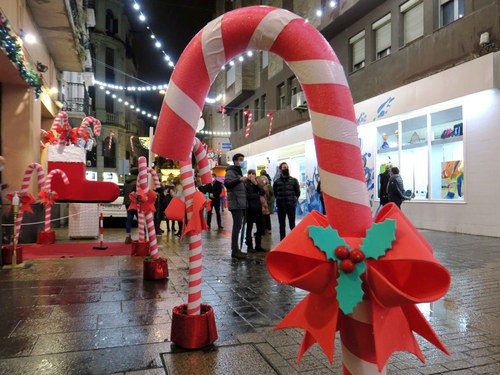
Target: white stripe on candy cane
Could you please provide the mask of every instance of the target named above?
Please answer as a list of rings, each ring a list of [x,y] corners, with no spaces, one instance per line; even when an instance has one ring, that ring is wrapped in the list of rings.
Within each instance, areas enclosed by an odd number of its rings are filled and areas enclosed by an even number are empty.
[[[290,67],[300,79],[300,84],[337,84],[348,87],[347,80],[342,65],[334,61],[328,60],[321,60],[308,60],[288,62],[287,63]]]
[[[171,80],[169,84],[168,90],[164,98],[164,102],[167,104],[170,109],[185,121],[196,131],[198,124],[201,111],[200,107],[187,95]]]
[[[331,197],[348,202],[365,206],[370,207],[368,194],[365,182],[328,172],[318,167],[322,182],[321,187],[322,191]]]
[[[311,121],[315,123],[316,127],[315,135],[325,139],[346,143],[359,147],[359,140],[356,134],[350,130],[356,125],[352,121],[339,117],[329,115],[309,110]]]
[[[386,365],[380,373],[376,364],[368,362],[356,356],[346,348],[346,346],[342,344],[342,357],[344,365],[350,373],[354,375],[359,374],[378,374],[382,375],[386,374]]]
[[[222,36],[221,24],[223,16],[220,16],[207,24],[202,32],[202,47],[205,64],[210,82],[214,80],[221,68],[225,63],[225,54]]]
[[[262,50],[266,51],[270,50],[276,39],[286,26],[292,21],[296,19],[302,18],[293,13],[280,9],[276,9],[265,16],[254,31],[249,43],[247,49]]]

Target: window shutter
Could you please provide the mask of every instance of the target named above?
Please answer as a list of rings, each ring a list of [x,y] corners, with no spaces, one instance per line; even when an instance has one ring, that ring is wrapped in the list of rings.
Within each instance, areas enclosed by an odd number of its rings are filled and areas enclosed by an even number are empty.
[[[386,49],[391,47],[391,24],[392,23],[388,22],[376,30],[376,52],[378,53]]]
[[[365,40],[364,38],[352,44],[353,58],[353,65],[356,65],[365,60]]]
[[[227,68],[227,73],[226,80],[227,80],[226,84],[226,88],[229,88],[234,82],[235,84],[235,68],[236,67],[232,66],[228,69]]]
[[[414,40],[423,35],[424,32],[423,27],[423,3],[421,3],[404,13],[404,43],[406,44]]]

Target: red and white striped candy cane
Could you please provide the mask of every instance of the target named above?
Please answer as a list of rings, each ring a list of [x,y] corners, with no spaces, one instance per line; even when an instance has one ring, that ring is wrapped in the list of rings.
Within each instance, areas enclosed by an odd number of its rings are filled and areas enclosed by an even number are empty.
[[[273,117],[273,113],[272,112],[268,112],[266,116],[269,120],[269,127],[268,136],[271,136],[272,130]]]
[[[113,137],[115,134],[116,133],[112,130],[110,130],[109,138],[108,149],[109,150],[111,150],[112,146],[112,143]]]
[[[65,129],[69,126],[69,118],[67,113],[63,111],[60,111],[56,116],[53,122],[51,129],[53,129],[59,134]]]
[[[25,193],[28,191],[32,175],[36,169],[37,174],[37,178],[38,190],[41,191],[43,190],[45,183],[45,172],[43,168],[40,164],[36,163],[31,163],[26,169],[24,173],[23,180],[21,188],[20,193]],[[19,211],[16,218],[16,224],[15,233],[16,243],[18,243],[19,237],[20,232],[23,219],[23,211]]]
[[[154,216],[152,212],[148,212],[145,216],[147,231],[148,229],[148,234],[150,250],[150,257],[156,260],[159,256],[155,229],[154,222]],[[144,192],[145,196],[147,196],[149,189],[147,179],[147,161],[145,157],[141,156],[138,161],[139,166],[139,170],[138,179],[139,186]]]
[[[134,142],[134,136],[130,136],[130,140],[131,152],[134,153],[135,153]]]
[[[225,107],[221,105],[220,108],[222,119],[222,128],[225,132],[225,115],[226,111]]]
[[[91,116],[88,116],[83,119],[81,124],[79,128],[79,133],[81,132],[91,124],[93,125],[93,131],[95,136],[99,136],[101,133],[102,126],[101,122],[97,119]]]
[[[201,308],[202,261],[202,250],[201,231],[193,234],[192,230],[189,234],[189,278],[188,301],[188,305],[187,309],[188,315],[196,315],[200,314]],[[185,199],[187,220],[189,221],[193,215],[193,207],[195,188],[191,158],[187,160],[179,162],[181,175],[180,176]],[[208,161],[206,150],[198,139],[194,137],[193,150],[203,185],[211,182],[211,173]]]
[[[342,66],[329,44],[317,30],[302,18],[286,10],[262,6],[252,6],[231,11],[212,21],[194,37],[181,56],[172,75],[159,118],[152,149],[157,155],[178,160],[186,160],[190,150],[200,114],[211,84],[225,63],[246,50],[266,50],[278,55],[285,60],[297,77],[303,88],[308,104],[316,148],[319,169],[328,221],[331,226],[337,229],[341,237],[363,237],[372,224],[371,214],[356,126],[356,121],[352,98]],[[378,373],[374,352],[368,350],[356,359],[366,364],[360,374]],[[173,134],[183,134],[183,137],[174,137]],[[365,339],[373,342],[373,336]]]
[[[138,221],[138,241],[141,242],[145,242],[145,218],[144,213],[140,210],[139,209],[137,213]],[[139,183],[139,179],[137,179],[137,188],[141,187],[140,186]]]
[[[57,174],[60,174],[62,179],[63,179],[64,184],[69,184],[69,180],[67,176],[63,170],[59,169],[53,169],[55,170],[51,170],[47,176],[45,184],[45,189],[47,189],[51,194],[51,185],[53,176]],[[44,228],[45,232],[50,231],[50,228],[51,206],[52,205],[48,204],[45,207],[45,219]]]
[[[249,110],[245,110],[243,113],[244,116],[248,116],[246,127],[245,136],[245,138],[249,138],[250,130],[251,125],[253,116],[251,111]]]
[[[151,174],[155,188],[157,188],[161,187],[161,183],[159,177],[157,173],[152,167],[148,167],[147,170],[148,173]]]

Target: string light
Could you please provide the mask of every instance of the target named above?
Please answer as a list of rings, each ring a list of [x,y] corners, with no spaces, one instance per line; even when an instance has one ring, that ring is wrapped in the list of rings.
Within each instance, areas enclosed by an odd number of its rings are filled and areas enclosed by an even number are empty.
[[[135,110],[136,112],[153,119],[153,120],[157,120],[158,116],[155,115],[144,110],[139,107],[132,104],[126,100],[122,98],[117,97],[115,94],[111,94],[110,90],[106,90],[105,93],[108,97],[111,97],[114,101],[124,105],[126,107],[132,110]]]

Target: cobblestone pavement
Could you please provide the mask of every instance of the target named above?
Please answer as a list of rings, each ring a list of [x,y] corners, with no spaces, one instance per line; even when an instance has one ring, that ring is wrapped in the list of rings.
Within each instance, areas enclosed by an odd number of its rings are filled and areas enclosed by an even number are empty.
[[[292,329],[274,331],[273,327],[307,294],[303,291],[278,284],[268,274],[263,254],[252,255],[242,261],[232,260],[229,251],[231,219],[227,210],[223,215],[223,225],[227,229],[203,234],[204,247],[202,300],[214,308],[219,338],[214,346],[198,351],[182,350],[170,342],[171,308],[187,301],[187,268],[188,252],[187,239],[181,240],[167,232],[160,239],[161,255],[168,257],[170,277],[164,281],[144,281],[142,277],[142,258],[128,256],[26,260],[26,268],[19,270],[0,270],[0,374],[202,374],[341,374],[340,346],[336,344],[334,365],[330,364],[316,344],[307,352],[298,366],[295,362],[303,331]],[[434,247],[436,256],[452,273],[452,285],[448,294],[438,302],[419,306],[452,354],[448,357],[424,341],[419,339],[427,364],[423,364],[414,356],[399,352],[392,356],[387,367],[388,374],[500,374],[500,239],[440,232],[421,231]],[[273,232],[265,236],[264,246],[269,247],[278,244],[277,218],[273,215]],[[124,241],[123,229],[106,230],[106,241]],[[72,242],[65,238],[65,230],[58,230],[59,242]]]

